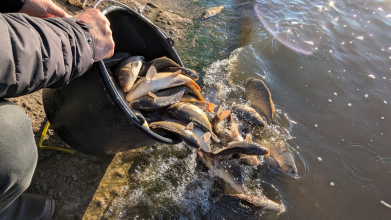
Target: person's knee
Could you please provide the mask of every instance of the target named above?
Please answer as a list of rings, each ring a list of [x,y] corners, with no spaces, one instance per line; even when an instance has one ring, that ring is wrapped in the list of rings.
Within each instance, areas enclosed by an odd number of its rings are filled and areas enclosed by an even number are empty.
[[[0,132],[0,195],[7,193],[6,190],[10,190],[9,194],[19,194],[25,190],[26,190],[30,183],[36,166],[38,155],[31,124],[31,120],[24,112],[24,111],[17,106],[9,102],[0,100],[0,123],[1,127]]]

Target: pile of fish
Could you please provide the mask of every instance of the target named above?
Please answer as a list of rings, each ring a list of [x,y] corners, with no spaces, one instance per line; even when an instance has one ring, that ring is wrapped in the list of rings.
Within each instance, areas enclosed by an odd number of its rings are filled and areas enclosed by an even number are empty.
[[[250,132],[244,139],[239,130],[238,123],[246,124],[251,132],[264,128],[267,123],[274,124],[273,118],[275,111],[270,91],[261,80],[253,78],[248,79],[245,84],[246,92],[245,97],[247,104],[234,104],[230,110],[225,110],[219,105],[216,112],[213,116],[215,105],[205,101],[200,92],[200,88],[195,82],[199,77],[196,71],[182,67],[167,57],[158,58],[147,62],[140,56],[132,56],[124,58],[124,54],[116,54],[110,59],[105,61],[107,67],[111,67],[127,102],[129,102],[129,108],[137,114],[145,119],[144,126],[163,136],[179,139],[188,145],[197,149],[198,158],[207,168],[216,172],[218,177],[228,184],[231,193],[223,194],[215,198],[228,197],[233,198],[267,210],[274,210],[280,213],[285,212],[285,206],[272,201],[264,197],[244,194],[245,187],[240,163],[255,167],[259,164],[259,160],[262,156],[265,162],[291,176],[297,178],[297,170],[292,156],[287,149],[284,141],[278,142],[277,146],[271,146],[265,147],[260,144],[261,140],[254,137]],[[228,136],[229,143],[222,142]]]

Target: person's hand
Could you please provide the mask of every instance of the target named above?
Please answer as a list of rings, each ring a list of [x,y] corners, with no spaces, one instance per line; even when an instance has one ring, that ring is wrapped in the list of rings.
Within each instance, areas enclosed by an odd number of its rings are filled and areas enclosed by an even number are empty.
[[[31,16],[43,18],[56,17],[69,17],[69,15],[63,10],[55,4],[50,0],[27,0],[22,8],[19,12],[21,13],[25,13]]]
[[[89,9],[73,17],[80,20],[81,20],[91,25],[94,28],[89,29],[94,40],[95,48],[95,54],[94,61],[96,62],[101,60],[107,58],[111,57],[114,53],[114,42],[112,37],[112,33],[110,28],[110,24],[106,17],[102,15],[100,11],[96,9]]]

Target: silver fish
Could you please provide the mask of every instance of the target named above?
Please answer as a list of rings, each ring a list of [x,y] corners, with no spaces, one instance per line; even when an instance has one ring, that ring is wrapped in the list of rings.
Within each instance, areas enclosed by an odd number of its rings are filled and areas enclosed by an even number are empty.
[[[216,161],[216,159],[213,155],[199,151],[198,152],[198,159],[206,165],[209,169],[213,169],[213,168],[217,169],[217,173],[218,177],[225,181],[227,183],[237,192],[242,192],[246,189],[243,183],[243,178],[241,168],[236,163],[232,163],[232,161]]]
[[[156,68],[151,67],[145,77],[137,81],[127,95],[125,99],[129,102],[133,101],[133,100],[148,94],[162,89],[169,88],[181,85],[185,85],[191,89],[202,97],[199,92],[200,88],[194,81],[187,77],[179,74],[179,72],[171,73],[161,73],[157,74]]]
[[[131,89],[134,83],[137,79],[140,69],[142,65],[142,62],[144,58],[140,56],[134,56],[123,59],[116,69],[115,74],[119,82],[119,84],[125,93],[129,92]]]

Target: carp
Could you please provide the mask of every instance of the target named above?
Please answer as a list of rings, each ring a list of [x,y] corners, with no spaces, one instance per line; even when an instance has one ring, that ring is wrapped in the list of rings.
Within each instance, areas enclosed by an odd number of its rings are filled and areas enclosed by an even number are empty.
[[[115,74],[118,80],[119,84],[125,93],[129,92],[137,79],[139,73],[142,65],[142,61],[144,60],[144,57],[140,56],[134,56],[126,58],[119,63],[116,69]]]
[[[254,142],[242,141],[237,141],[235,142],[230,142],[227,146],[227,147],[222,148],[213,152],[214,155],[218,155],[220,156],[234,154],[239,153],[249,155],[268,155],[270,154],[270,150]]]
[[[261,113],[265,115],[270,122],[274,123],[273,118],[273,117],[275,113],[274,105],[272,99],[271,94],[269,90],[262,80],[254,78],[250,78],[244,84],[246,92],[245,99],[250,101],[252,105],[253,106],[260,110]]]
[[[154,111],[163,108],[167,107],[179,101],[185,92],[186,88],[183,88],[178,92],[168,96],[160,95],[160,93],[153,94],[149,94],[149,96],[145,96],[138,98],[134,100],[129,104],[132,109],[136,109],[142,111]]]
[[[249,102],[244,105],[240,104],[241,105],[236,105],[232,107],[232,112],[234,112],[238,117],[246,122],[251,125],[264,127],[265,125],[265,124],[262,118],[257,112],[254,108],[250,107],[250,102]]]
[[[167,116],[178,119],[183,120],[190,122],[193,122],[201,128],[206,131],[208,131],[211,133],[212,137],[215,142],[219,143],[220,141],[214,133],[213,133],[211,124],[210,123],[207,116],[205,114],[201,109],[193,105],[188,103],[178,102],[162,110]]]
[[[212,121],[212,126],[216,133],[220,133],[221,132],[220,127],[220,122],[221,122],[229,116],[231,112],[228,110],[223,111],[223,109],[221,105],[220,105],[217,111],[215,116]]]
[[[285,141],[281,140],[279,140],[274,144],[270,144],[263,142],[262,143],[263,145],[268,147],[270,151],[270,155],[264,157],[265,161],[271,166],[290,176],[294,178],[299,178],[298,173],[298,171],[294,160],[292,156],[287,149]],[[255,139],[256,143],[261,143],[260,139]]]
[[[172,72],[181,71],[181,74],[186,76],[190,78],[195,81],[197,81],[199,78],[199,74],[194,70],[188,68],[177,66],[175,67],[166,67],[158,70],[158,71],[165,72]]]
[[[279,212],[278,214],[284,213],[286,210],[285,206],[283,204],[279,204],[269,199],[251,195],[239,194],[229,194],[227,195],[238,199],[241,200],[243,200],[253,205],[264,209],[271,210]]]
[[[133,100],[161,89],[169,88],[181,85],[185,85],[198,94],[202,97],[199,92],[200,88],[194,81],[187,77],[179,74],[179,71],[174,73],[161,73],[157,74],[156,68],[152,67],[148,70],[147,75],[143,78],[137,81],[127,95],[126,100],[131,103]]]
[[[231,142],[236,141],[244,141],[243,137],[240,135],[238,127],[232,115],[231,114],[230,121],[231,125],[231,129],[230,130],[226,129],[226,131],[228,135]],[[243,162],[251,166],[257,166],[259,162],[257,157],[255,156],[243,154],[239,154],[239,159]],[[246,141],[252,141],[252,137],[251,134],[248,134],[246,138]]]
[[[202,106],[204,108],[208,111],[212,113],[215,106],[213,103],[210,103],[200,100],[196,97],[190,94],[184,94],[181,99],[180,101],[183,102],[191,103],[197,106],[198,107]]]
[[[180,74],[184,75],[196,81],[197,80],[199,79],[199,74],[195,71],[191,69],[186,68],[179,65],[177,63],[170,59],[166,57],[161,57],[156,59],[155,59],[145,63],[140,71],[140,75],[142,76],[146,75],[147,72],[150,67],[154,66],[157,70],[159,72],[175,72],[180,71]]]
[[[201,147],[200,142],[199,142],[197,137],[192,130],[193,130],[194,125],[191,121],[186,127],[180,124],[172,122],[165,121],[162,121],[158,122],[154,122],[148,125],[152,129],[162,129],[167,130],[173,133],[181,139],[187,144],[192,147],[196,148],[200,148]]]
[[[235,163],[231,161],[216,161],[216,159],[213,155],[199,151],[197,153],[200,161],[205,164],[208,169],[213,169],[214,167],[217,171],[217,176],[223,180],[227,183],[237,192],[242,192],[246,189],[245,188],[243,181],[242,171],[240,167]]]
[[[209,8],[203,12],[200,19],[203,20],[207,19],[211,17],[215,16],[221,12],[224,8],[224,7],[222,4],[221,6],[213,7]]]

